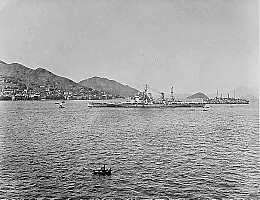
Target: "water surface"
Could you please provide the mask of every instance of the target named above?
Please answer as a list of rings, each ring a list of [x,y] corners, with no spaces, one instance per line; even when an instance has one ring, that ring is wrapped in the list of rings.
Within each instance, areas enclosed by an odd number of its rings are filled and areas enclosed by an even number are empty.
[[[68,101],[62,110],[52,101],[27,101],[13,102],[0,102],[0,198],[65,198],[69,197],[102,198],[131,198],[208,199],[242,198],[255,199],[259,198],[259,180],[260,176],[259,163],[259,112],[258,103],[247,105],[210,105],[208,112],[201,109],[179,108],[87,108],[87,101]],[[91,170],[102,167],[103,162],[112,168],[112,176],[97,176],[92,174]]]

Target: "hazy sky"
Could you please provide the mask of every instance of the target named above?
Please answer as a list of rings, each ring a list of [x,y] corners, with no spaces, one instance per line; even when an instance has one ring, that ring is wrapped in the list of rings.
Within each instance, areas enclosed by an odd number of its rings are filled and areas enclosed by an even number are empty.
[[[41,67],[45,68],[58,75],[67,77],[77,82],[81,80],[95,76],[107,77],[140,89],[147,83],[150,87],[169,94],[171,85],[175,87],[175,92],[191,93],[196,92],[215,93],[216,90],[227,91],[243,85],[251,87],[259,85],[259,9],[258,0],[16,0],[0,0],[0,60],[10,63],[17,62],[34,69]]]

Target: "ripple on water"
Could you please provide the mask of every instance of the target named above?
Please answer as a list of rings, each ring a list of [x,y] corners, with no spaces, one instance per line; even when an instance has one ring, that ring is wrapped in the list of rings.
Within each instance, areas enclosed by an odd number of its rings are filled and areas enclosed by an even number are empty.
[[[257,199],[259,195],[259,118],[258,107],[251,105],[229,107],[221,105],[213,105],[208,112],[204,112],[200,109],[153,109],[87,108],[87,102],[68,101],[65,109],[58,109],[53,101],[44,102],[0,102],[6,104],[0,107],[1,122],[0,127],[0,154],[1,179],[0,198],[54,198],[77,197],[110,198],[121,197],[150,198],[160,197],[189,199],[194,198],[248,198]],[[105,162],[112,169],[112,175],[108,177],[92,175],[91,170],[98,168]]]

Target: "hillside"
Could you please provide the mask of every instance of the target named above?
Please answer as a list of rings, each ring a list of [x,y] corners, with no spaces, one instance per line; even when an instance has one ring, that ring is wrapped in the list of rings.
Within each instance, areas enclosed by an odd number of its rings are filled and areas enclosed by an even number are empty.
[[[62,89],[69,90],[67,89],[78,87],[79,85],[75,82],[69,79],[64,77],[58,76],[52,73],[45,69],[41,68],[38,68],[27,74],[27,82],[32,83],[33,83],[36,85],[54,85]]]
[[[30,87],[43,85],[47,86],[49,85],[56,86],[59,88],[66,90],[71,88],[80,87],[77,83],[67,78],[62,77],[54,74],[51,72],[47,70],[42,68],[38,68],[34,70],[17,63],[7,64],[1,61],[0,64],[0,75],[4,76],[5,77],[14,77],[20,82],[24,83]]]
[[[138,93],[138,90],[137,90],[126,85],[124,85],[120,83],[113,80],[110,80],[106,78],[95,77],[91,77],[93,78],[86,79],[79,82],[79,84],[84,86],[92,88],[96,90],[99,90],[104,91],[116,96],[125,97],[131,97]]]
[[[33,70],[29,68],[17,63],[7,64],[5,62],[1,61],[0,64],[0,75],[7,77],[15,77],[22,80],[26,80],[27,76],[27,74],[31,73]]]
[[[208,97],[203,93],[199,93],[201,92],[197,93],[196,93],[192,95],[187,97],[187,99],[193,99],[200,98],[204,100],[206,100],[210,98]]]

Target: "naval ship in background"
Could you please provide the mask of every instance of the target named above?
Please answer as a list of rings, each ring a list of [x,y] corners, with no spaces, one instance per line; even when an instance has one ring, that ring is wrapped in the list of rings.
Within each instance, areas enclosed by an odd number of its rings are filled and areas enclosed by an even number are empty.
[[[235,98],[235,92],[234,90],[234,95],[233,99],[228,93],[227,96],[228,97],[223,97],[223,96],[221,93],[219,98],[218,91],[217,89],[217,94],[215,98],[209,99],[207,100],[207,104],[249,104],[249,100],[244,99],[240,98]]]
[[[197,107],[205,107],[206,103],[204,100],[193,102],[194,101],[188,102],[182,101],[178,101],[174,98],[173,93],[173,86],[171,89],[171,97],[169,98],[165,98],[164,93],[161,93],[161,98],[157,99],[153,98],[151,93],[148,93],[148,85],[146,85],[143,92],[141,92],[135,96],[135,97],[128,101],[116,102],[92,102],[87,105],[90,107],[113,107],[134,108],[171,108],[186,107],[190,108]]]

